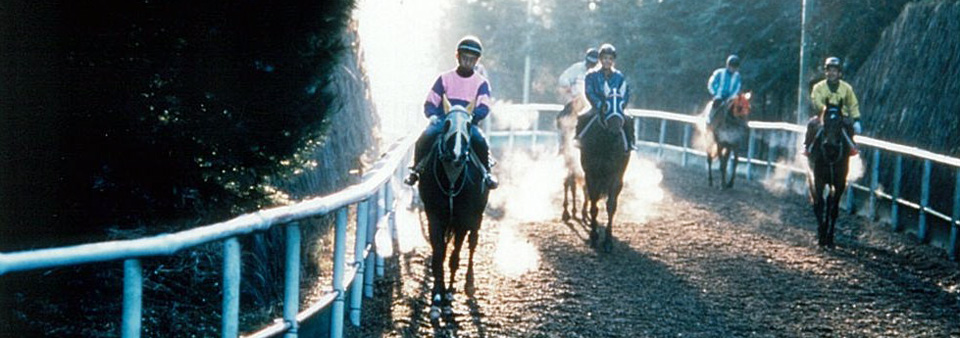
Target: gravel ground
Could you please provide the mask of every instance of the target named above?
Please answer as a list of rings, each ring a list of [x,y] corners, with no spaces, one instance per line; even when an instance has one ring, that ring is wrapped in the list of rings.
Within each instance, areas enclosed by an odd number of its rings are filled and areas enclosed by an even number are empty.
[[[960,337],[957,263],[948,260],[941,249],[919,244],[907,234],[890,232],[886,226],[847,213],[840,216],[836,249],[820,249],[815,243],[815,219],[806,198],[795,194],[771,192],[760,183],[740,181],[730,191],[707,187],[701,170],[669,164],[648,165],[663,178],[652,187],[626,192],[614,226],[615,247],[611,253],[598,253],[586,244],[587,229],[577,221],[560,222],[560,194],[553,194],[551,216],[531,221],[514,221],[501,209],[493,207],[484,223],[476,260],[477,293],[471,298],[460,292],[454,306],[455,317],[431,323],[429,319],[429,248],[421,244],[388,259],[389,275],[378,283],[378,299],[365,301],[363,328],[349,328],[348,336],[412,337],[417,336],[462,337],[823,337]],[[523,200],[508,188],[493,192]],[[458,288],[462,289],[464,266],[459,270]]]

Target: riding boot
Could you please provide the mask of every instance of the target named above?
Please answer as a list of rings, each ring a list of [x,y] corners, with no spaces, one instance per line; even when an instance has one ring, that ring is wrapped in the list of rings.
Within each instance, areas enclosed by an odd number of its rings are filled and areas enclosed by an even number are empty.
[[[407,178],[404,179],[403,183],[412,186],[418,182],[419,176],[423,171],[426,164],[424,158],[429,152],[429,148],[433,143],[435,137],[438,133],[438,128],[431,124],[418,139],[415,144],[414,153],[414,166],[410,167],[410,173]]]

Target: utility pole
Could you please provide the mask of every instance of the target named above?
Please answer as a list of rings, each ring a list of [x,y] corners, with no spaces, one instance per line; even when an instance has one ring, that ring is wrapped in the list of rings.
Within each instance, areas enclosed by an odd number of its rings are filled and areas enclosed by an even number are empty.
[[[531,74],[530,73],[531,61],[530,57],[532,33],[532,20],[531,16],[532,4],[532,0],[527,0],[526,22],[527,30],[524,48],[525,52],[523,87],[523,103],[525,104],[529,103],[530,78]]]
[[[802,0],[801,44],[800,47],[800,60],[798,86],[797,113],[797,124],[803,125],[808,115],[806,101],[809,96],[808,80],[809,76],[808,71],[808,62],[810,57],[809,42],[809,34],[807,33],[808,17],[814,0]]]

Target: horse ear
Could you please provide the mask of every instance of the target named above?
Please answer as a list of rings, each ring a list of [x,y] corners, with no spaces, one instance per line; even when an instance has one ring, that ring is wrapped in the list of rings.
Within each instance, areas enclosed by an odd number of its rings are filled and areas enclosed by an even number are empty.
[[[473,115],[473,111],[475,107],[475,102],[470,102],[466,108],[467,113],[471,115],[471,116]]]
[[[448,113],[450,110],[451,105],[445,93],[442,97],[442,101],[443,109],[444,113]]]

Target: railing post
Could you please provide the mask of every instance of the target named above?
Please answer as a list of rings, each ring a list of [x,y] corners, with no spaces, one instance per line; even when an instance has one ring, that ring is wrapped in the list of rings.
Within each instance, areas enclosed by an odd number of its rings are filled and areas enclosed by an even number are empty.
[[[893,190],[891,198],[891,226],[893,231],[899,231],[900,229],[898,221],[899,199],[902,171],[902,154],[897,154],[896,156],[893,180]]]
[[[952,215],[950,226],[951,231],[949,251],[951,259],[955,260],[957,259],[958,231],[958,221],[960,221],[960,168],[958,168],[955,177],[955,182],[954,197]]]
[[[374,274],[376,267],[376,247],[374,242],[376,234],[377,212],[379,201],[381,195],[378,188],[378,192],[370,197],[367,202],[368,206],[367,211],[368,218],[366,224],[366,232],[363,251],[366,255],[359,258],[363,260],[363,266],[364,266],[362,283],[357,282],[356,287],[362,292],[358,292],[359,296],[371,297],[374,280]]]
[[[139,259],[126,259],[124,262],[124,272],[122,329],[122,337],[129,338],[140,337],[142,324],[142,296],[143,280],[141,263]]]
[[[540,113],[539,110],[535,110],[535,117],[533,122],[532,131],[531,142],[532,146],[535,150],[537,143],[537,137],[539,126],[539,117]]]
[[[634,134],[634,145],[636,145],[637,151],[636,151],[639,155],[639,142],[642,138],[641,132],[642,132],[640,119],[639,117],[635,117],[631,120],[633,120]]]
[[[283,317],[285,322],[289,323],[289,327],[284,335],[285,338],[298,337],[298,328],[297,315],[299,311],[299,299],[300,277],[301,232],[300,231],[299,222],[295,221],[289,223],[285,229],[286,240],[285,257],[285,275],[283,313]]]
[[[333,304],[331,323],[331,338],[339,338],[343,336],[343,329],[345,298],[345,293],[343,277],[344,277],[346,228],[347,227],[348,207],[339,208],[336,219],[335,234],[333,278],[333,288],[336,293],[336,297]]]
[[[688,153],[689,141],[691,129],[691,124],[684,124],[684,134],[682,142],[683,142],[682,162],[682,166],[686,167],[687,163]]]
[[[240,255],[241,253],[240,245],[237,237],[232,237],[227,239],[223,243],[223,293],[222,316],[222,332],[221,336],[225,338],[232,338],[238,336],[238,325],[241,271]]]
[[[755,130],[751,128],[750,130],[749,128],[748,149],[746,169],[746,177],[747,181],[752,180],[752,160],[754,156],[755,149],[754,148],[755,134]]]
[[[879,168],[880,154],[881,150],[880,148],[876,148],[872,155],[871,178],[870,184],[869,205],[869,217],[871,220],[875,220],[877,215],[876,211],[877,207],[876,200],[877,202],[877,192],[879,177]]]
[[[368,226],[369,214],[369,199],[357,203],[356,218],[356,231],[354,251],[354,260],[353,264],[356,268],[356,272],[350,290],[351,294],[350,299],[350,319],[352,324],[358,328],[360,325],[360,319],[362,300],[363,279],[365,275],[364,253],[366,245],[366,235]]]
[[[929,205],[930,182],[931,168],[931,161],[925,158],[924,163],[921,190],[921,197],[918,221],[918,237],[922,243],[926,243],[928,239],[928,231],[926,219],[926,210]]]
[[[373,298],[375,271],[377,276],[382,276],[383,272],[383,258],[378,254],[378,250],[376,242],[376,237],[380,235],[378,227],[380,219],[382,218],[384,205],[383,199],[386,186],[382,186],[378,191],[375,200],[373,201],[371,213],[372,219],[369,223],[367,241],[368,245],[372,248],[370,254],[366,259],[366,263],[367,269],[364,278],[364,297]]]
[[[768,139],[766,143],[767,145],[767,152],[766,169],[765,178],[768,179],[771,177],[772,168],[773,168],[772,162],[775,157],[775,151],[776,147],[773,142],[773,138],[776,132],[772,130],[768,132]]]
[[[665,139],[665,131],[667,120],[665,119],[661,119],[660,129],[659,140],[658,159],[661,159],[663,154]]]
[[[399,237],[396,225],[396,219],[395,208],[396,204],[395,195],[393,189],[393,184],[388,183],[385,195],[386,207],[386,211],[389,216],[387,224],[390,238],[391,251],[396,255],[398,248],[394,245],[399,241]]]

